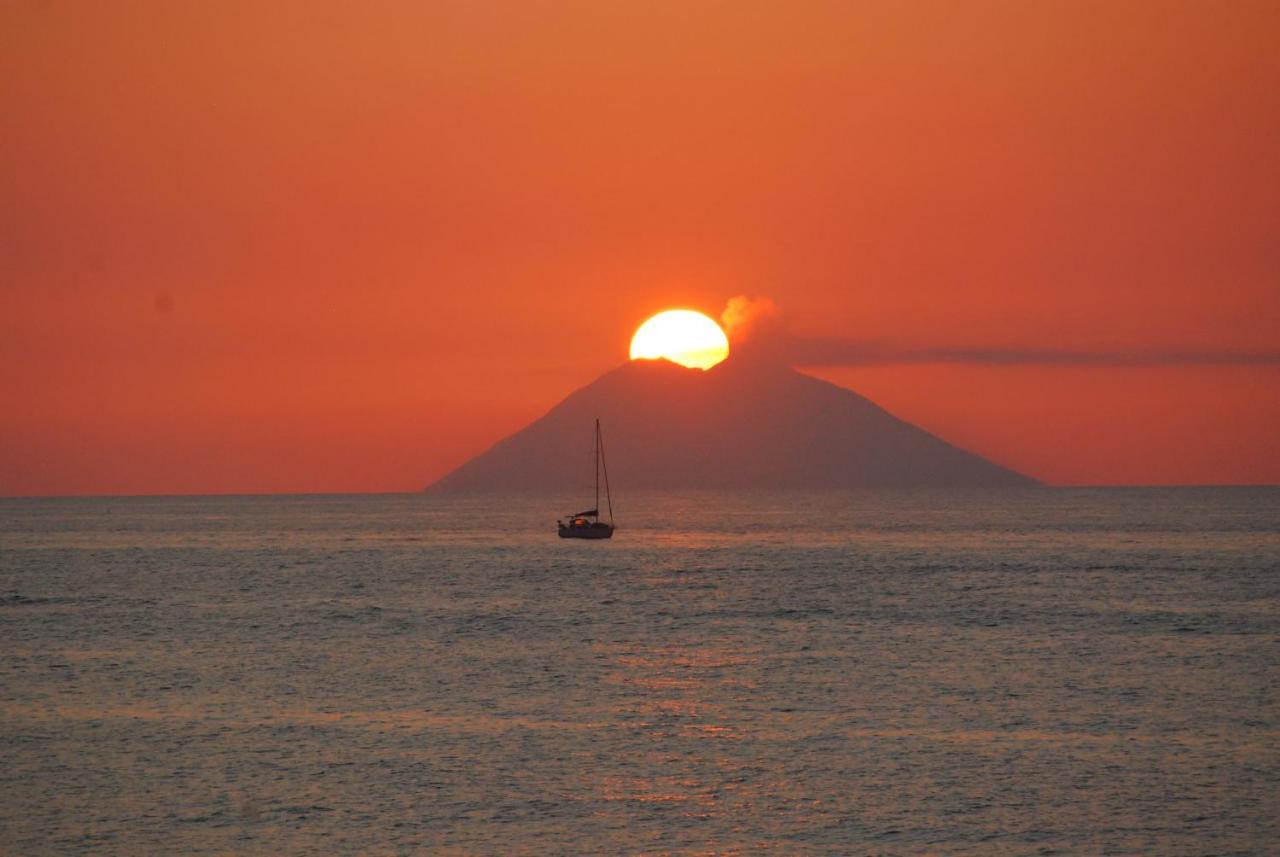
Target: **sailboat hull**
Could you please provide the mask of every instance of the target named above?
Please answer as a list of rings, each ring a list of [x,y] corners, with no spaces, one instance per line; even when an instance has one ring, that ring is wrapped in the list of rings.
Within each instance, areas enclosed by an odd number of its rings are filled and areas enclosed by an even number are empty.
[[[595,523],[585,526],[558,526],[558,533],[560,538],[599,539],[607,539],[612,537],[614,528],[608,524],[602,523]]]

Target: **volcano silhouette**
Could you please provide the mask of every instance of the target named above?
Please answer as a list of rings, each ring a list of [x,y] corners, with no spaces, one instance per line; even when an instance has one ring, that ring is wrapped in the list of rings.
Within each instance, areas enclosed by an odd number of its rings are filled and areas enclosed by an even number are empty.
[[[568,396],[542,417],[430,485],[429,491],[516,491],[577,489],[590,479],[594,419],[602,421],[610,479],[615,488],[737,488],[768,489],[895,487],[993,487],[1034,485],[1036,481],[952,445],[896,417],[857,393],[800,373],[780,363],[730,358],[707,371],[688,369],[665,360],[635,360],[622,365]]]

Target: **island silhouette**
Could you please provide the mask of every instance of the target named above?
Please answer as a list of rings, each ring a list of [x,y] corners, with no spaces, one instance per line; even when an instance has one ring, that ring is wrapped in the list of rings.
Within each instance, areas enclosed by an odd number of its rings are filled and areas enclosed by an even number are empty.
[[[686,368],[664,359],[629,361],[574,392],[543,416],[428,486],[428,492],[540,491],[581,488],[590,454],[594,419],[601,419],[608,449],[610,476],[616,486],[655,489],[828,489],[919,487],[1003,487],[1036,485],[1037,481],[956,446],[896,417],[858,393],[801,373],[782,362],[735,355],[708,370]]]

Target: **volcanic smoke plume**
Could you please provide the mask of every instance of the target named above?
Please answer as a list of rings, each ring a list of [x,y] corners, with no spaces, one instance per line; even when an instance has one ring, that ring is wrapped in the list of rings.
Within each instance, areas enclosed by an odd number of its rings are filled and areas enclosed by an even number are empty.
[[[792,335],[777,305],[772,299],[741,295],[728,299],[720,320],[730,342],[734,358],[765,358],[788,365],[811,367],[850,367],[917,364],[958,364],[988,366],[1045,366],[1096,368],[1138,366],[1280,366],[1280,348],[1246,349],[1197,344],[1136,344],[1129,346],[1083,349],[1008,344],[902,343],[847,336],[816,336]]]
[[[732,351],[730,356],[766,357],[781,360],[786,359],[787,345],[787,336],[782,316],[775,302],[768,298],[754,298],[743,294],[728,299],[720,320],[729,339]]]

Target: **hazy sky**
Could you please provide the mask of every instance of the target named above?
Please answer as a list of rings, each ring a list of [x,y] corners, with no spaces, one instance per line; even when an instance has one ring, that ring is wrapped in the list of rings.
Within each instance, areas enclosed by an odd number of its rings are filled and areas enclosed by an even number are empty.
[[[1280,335],[1280,3],[803,3],[699,2],[112,3],[10,0],[0,11],[0,494],[415,490],[546,410],[567,393],[623,360],[633,328],[658,309],[687,305],[716,315],[733,294],[771,297],[794,335],[820,343],[876,343],[885,361],[833,358],[808,370],[856,390],[943,437],[1042,479],[1064,483],[1280,482],[1280,367],[1274,359],[1222,362],[1214,354],[1276,354]]]

